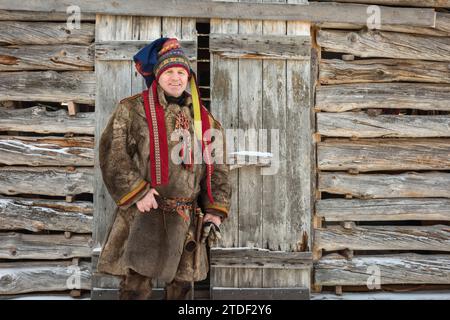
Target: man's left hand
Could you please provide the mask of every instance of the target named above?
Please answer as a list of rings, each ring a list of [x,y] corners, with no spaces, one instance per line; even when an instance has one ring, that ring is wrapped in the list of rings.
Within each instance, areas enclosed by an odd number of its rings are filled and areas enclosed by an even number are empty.
[[[221,222],[221,218],[218,216],[212,214],[206,213],[203,219],[203,223],[209,222],[213,222],[215,225],[220,226]]]

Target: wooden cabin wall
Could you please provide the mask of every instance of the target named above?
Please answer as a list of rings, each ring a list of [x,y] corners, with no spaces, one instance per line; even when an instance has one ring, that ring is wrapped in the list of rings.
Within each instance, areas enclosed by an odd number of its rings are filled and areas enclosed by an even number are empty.
[[[91,285],[91,272],[90,265],[92,249],[93,201],[94,129],[95,125],[94,110],[95,81],[92,45],[94,38],[94,16],[83,16],[80,29],[70,30],[66,24],[67,14],[27,13],[0,10],[0,299],[16,295],[39,294],[57,294],[77,296],[89,292]]]
[[[315,207],[314,225],[315,229],[314,248],[314,290],[333,290],[339,294],[345,291],[448,289],[450,282],[450,158],[450,12],[441,7],[437,14],[436,28],[412,28],[400,26],[381,26],[381,30],[369,30],[361,26],[321,24],[316,27],[316,41],[321,50],[316,97],[318,192]],[[390,1],[351,1],[385,4]],[[374,287],[379,279],[381,287]],[[406,6],[413,1],[402,1]],[[415,2],[419,6],[425,1]]]

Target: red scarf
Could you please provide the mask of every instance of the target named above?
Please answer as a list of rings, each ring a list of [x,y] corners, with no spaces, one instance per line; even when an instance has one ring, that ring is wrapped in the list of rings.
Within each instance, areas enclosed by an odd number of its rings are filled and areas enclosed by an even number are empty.
[[[153,188],[160,185],[167,185],[169,182],[169,155],[167,133],[165,125],[165,116],[164,109],[159,102],[157,90],[157,82],[154,80],[150,88],[142,92],[146,117],[149,129],[150,145],[150,162],[151,184]],[[202,154],[209,158],[209,145],[211,142],[211,136],[205,134],[210,128],[209,115],[207,109],[201,103],[202,136]],[[208,158],[206,170],[207,178],[207,192],[210,202],[214,204],[211,188],[211,178],[213,170],[213,164],[208,164],[209,160]],[[195,140],[196,138],[194,133]]]

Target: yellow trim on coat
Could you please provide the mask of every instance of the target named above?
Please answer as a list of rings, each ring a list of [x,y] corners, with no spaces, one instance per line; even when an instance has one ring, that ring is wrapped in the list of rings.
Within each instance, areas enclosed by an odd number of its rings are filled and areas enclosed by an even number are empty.
[[[120,206],[126,203],[138,194],[147,184],[147,182],[145,181],[141,181],[136,188],[135,188],[120,199],[116,204]]]

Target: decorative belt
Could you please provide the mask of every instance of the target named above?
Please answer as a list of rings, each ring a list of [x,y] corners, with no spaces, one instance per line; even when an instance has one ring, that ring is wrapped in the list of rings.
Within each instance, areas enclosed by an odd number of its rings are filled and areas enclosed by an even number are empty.
[[[156,199],[158,203],[158,208],[165,212],[169,212],[169,213],[173,212],[179,214],[185,221],[189,221],[189,214],[185,211],[194,209],[194,200],[187,198],[167,198],[156,196]]]

